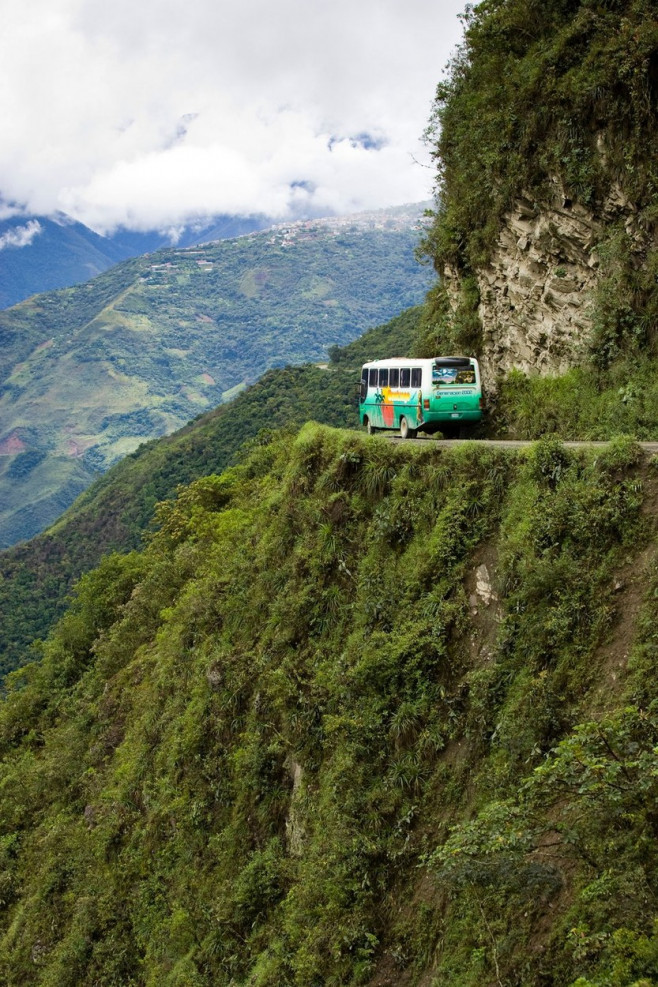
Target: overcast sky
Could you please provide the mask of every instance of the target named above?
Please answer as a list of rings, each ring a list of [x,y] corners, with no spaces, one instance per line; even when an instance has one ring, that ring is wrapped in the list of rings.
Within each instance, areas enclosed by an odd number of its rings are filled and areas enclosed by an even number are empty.
[[[101,232],[122,225],[135,229],[164,228],[213,213],[262,214],[284,219],[292,215],[342,213],[419,201],[430,197],[434,178],[421,137],[429,116],[435,87],[461,36],[461,0],[0,0],[0,196],[40,215],[62,210]]]

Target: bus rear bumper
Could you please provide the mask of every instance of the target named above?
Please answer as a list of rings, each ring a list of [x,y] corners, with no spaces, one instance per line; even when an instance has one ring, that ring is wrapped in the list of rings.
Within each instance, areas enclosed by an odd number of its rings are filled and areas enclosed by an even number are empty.
[[[462,410],[447,412],[424,412],[423,424],[439,424],[453,421],[470,422],[477,422],[481,420],[483,412],[479,409]]]
[[[482,413],[479,409],[470,411],[452,412],[448,414],[444,413],[426,413],[426,417],[418,426],[418,430],[431,434],[440,431],[446,426],[453,424],[460,425],[477,424],[482,418]]]

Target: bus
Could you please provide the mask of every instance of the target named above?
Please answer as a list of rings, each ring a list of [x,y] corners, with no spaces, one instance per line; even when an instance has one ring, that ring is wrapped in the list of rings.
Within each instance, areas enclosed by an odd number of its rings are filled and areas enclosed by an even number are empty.
[[[360,421],[371,435],[379,429],[398,429],[402,438],[414,438],[419,431],[431,434],[438,431],[450,436],[461,435],[464,427],[479,421],[482,416],[483,402],[478,361],[473,357],[451,356],[425,359],[391,358],[367,363],[363,366],[360,385],[359,405]]]

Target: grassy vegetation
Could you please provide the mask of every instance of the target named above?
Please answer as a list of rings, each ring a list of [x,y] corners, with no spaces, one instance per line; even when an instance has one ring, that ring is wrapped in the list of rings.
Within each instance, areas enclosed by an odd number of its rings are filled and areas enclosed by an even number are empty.
[[[658,39],[651,0],[506,0],[469,7],[465,16],[465,43],[451,64],[448,76],[438,85],[435,104],[427,135],[436,157],[443,194],[426,246],[439,267],[446,261],[470,271],[485,263],[497,235],[501,216],[523,190],[540,202],[553,198],[552,178],[559,177],[568,198],[600,209],[613,181],[618,182],[648,223],[654,223],[658,182],[655,157],[658,97]]]
[[[0,496],[0,545],[9,545],[36,533],[59,516],[68,487],[63,486],[53,500],[48,498],[61,473],[61,456],[78,459],[77,474],[91,478],[147,440],[167,434],[220,403],[225,395],[256,380],[269,369],[326,358],[328,346],[344,343],[422,300],[430,275],[413,257],[418,238],[418,218],[412,207],[388,229],[362,228],[356,216],[353,226],[337,231],[320,224],[294,232],[267,232],[190,249],[168,249],[120,264],[87,284],[35,297],[0,315],[0,442],[10,437],[23,443],[25,455],[45,453],[39,473],[35,474],[22,512],[13,509],[9,496]]]
[[[72,221],[60,222],[44,217],[24,216],[0,220],[0,235],[23,228],[31,222],[38,222],[39,231],[28,247],[4,251],[0,278],[0,308],[7,308],[35,294],[88,280],[132,253],[111,240],[100,236],[81,224]]]
[[[658,440],[658,390],[655,359],[645,355],[619,360],[602,375],[587,367],[578,367],[559,377],[542,377],[513,372],[501,382],[500,390],[490,424],[491,434],[526,439],[549,435],[566,439],[584,439],[605,440],[616,435],[628,435],[640,440]]]
[[[73,576],[87,570],[65,615],[45,643],[33,645],[38,660],[9,675],[5,700],[0,704],[0,979],[10,985],[158,985],[158,987],[645,987],[658,981],[658,686],[655,608],[658,594],[658,472],[627,435],[601,451],[567,451],[557,439],[619,433],[656,438],[655,267],[651,252],[630,251],[627,231],[609,229],[590,361],[559,379],[512,377],[503,382],[492,425],[500,433],[545,437],[524,453],[460,444],[444,452],[433,443],[396,445],[353,431],[355,370],[363,359],[415,350],[477,348],[477,287],[472,271],[485,261],[503,209],[522,188],[543,196],[552,173],[577,200],[598,207],[612,176],[633,197],[649,237],[653,221],[657,30],[648,0],[493,0],[467,12],[467,38],[438,99],[433,131],[445,178],[445,196],[426,244],[438,267],[449,261],[460,270],[462,291],[456,318],[444,319],[446,299],[439,286],[421,318],[417,310],[331,357],[330,368],[273,369],[229,404],[167,439],[144,446],[104,477],[43,538],[3,556],[1,605],[10,666],[26,657],[26,641],[47,631]],[[146,301],[160,291],[184,292],[187,278],[208,278],[190,254],[184,268],[157,267],[138,291],[113,308],[111,332],[150,332]],[[249,264],[236,277],[234,289],[246,306],[255,304],[272,283],[265,265]],[[330,278],[316,276],[303,286],[304,297],[314,306],[332,300]],[[40,351],[13,371],[18,388],[43,356]],[[199,310],[200,322],[231,308],[231,297],[213,300],[214,314]],[[325,417],[340,430],[312,423],[295,432],[306,417]],[[203,387],[201,368],[190,378],[188,396]],[[172,334],[167,356],[185,357]],[[141,552],[135,548],[157,512]]]
[[[0,710],[2,891],[0,974],[7,984],[309,985],[410,984],[627,985],[654,980],[656,845],[653,815],[656,727],[652,679],[655,534],[642,507],[658,486],[630,443],[619,443],[595,459],[544,440],[526,456],[463,445],[445,453],[432,445],[402,448],[352,433],[307,425],[294,440],[284,434],[255,446],[243,463],[220,476],[201,479],[159,510],[160,529],[142,553],[109,557],[81,582],[76,601],[35,664],[18,673]],[[617,613],[630,602],[630,582],[647,593],[621,651],[616,651]],[[494,584],[488,602],[475,593],[475,571],[486,562]]]
[[[581,370],[550,384],[515,377],[504,385],[499,424],[508,423],[513,434],[535,437],[550,430],[567,437],[603,436],[625,431],[640,437],[657,437],[652,391],[658,365],[658,317],[656,229],[658,214],[658,34],[651,0],[498,0],[469,7],[465,15],[465,40],[438,89],[427,135],[437,166],[437,207],[423,247],[440,274],[446,264],[457,275],[458,295],[456,310],[449,304],[444,284],[438,283],[430,294],[422,342],[423,353],[439,350],[478,352],[482,344],[477,273],[487,265],[505,214],[521,195],[538,209],[579,203],[597,218],[591,244],[599,261],[599,284],[591,303],[593,336],[573,358]],[[615,216],[608,199],[627,202],[627,213]],[[649,393],[635,401],[635,395],[646,385]]]
[[[80,574],[97,564],[106,552],[138,548],[144,531],[150,524],[156,503],[174,495],[178,485],[223,469],[234,460],[243,444],[253,439],[264,429],[298,426],[311,419],[340,427],[355,427],[358,423],[356,392],[361,359],[388,355],[391,350],[410,353],[421,310],[416,308],[365,334],[363,338],[343,348],[334,348],[328,372],[309,365],[271,370],[229,404],[223,405],[200,417],[174,435],[142,445],[97,480],[59,520],[52,529],[25,544],[0,552],[0,611],[4,614],[0,627],[0,676],[25,661],[32,639],[44,636],[64,607],[67,594]],[[30,474],[23,479],[12,478],[12,485],[30,484]],[[12,462],[19,463],[26,457],[16,457]]]
[[[94,478],[94,474],[83,466],[80,461],[71,457],[49,457],[47,453],[34,450],[23,455],[0,457],[0,484],[6,493],[3,499],[4,512],[0,525],[0,547],[11,544],[16,525],[28,530],[41,528],[49,519],[62,513],[67,509],[72,501],[87,488]]]

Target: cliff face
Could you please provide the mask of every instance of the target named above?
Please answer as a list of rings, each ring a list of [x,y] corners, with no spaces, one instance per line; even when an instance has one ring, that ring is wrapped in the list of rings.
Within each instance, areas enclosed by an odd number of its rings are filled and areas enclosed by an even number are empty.
[[[600,212],[595,212],[569,199],[555,180],[555,198],[550,202],[538,203],[529,195],[517,198],[513,208],[502,216],[499,234],[488,263],[475,271],[480,297],[478,314],[482,327],[482,368],[487,380],[495,387],[496,379],[514,368],[529,373],[552,374],[563,373],[584,357],[592,337],[594,296],[601,277],[600,246],[606,239],[611,228],[623,228],[639,266],[652,246],[650,235],[638,224],[636,208],[615,183]],[[454,265],[446,264],[443,274],[452,310],[457,312],[460,296],[460,277]]]
[[[0,705],[0,983],[64,987],[127,984],[169,987],[389,987],[513,985],[551,987],[655,984],[658,971],[658,923],[654,924],[658,872],[658,696],[655,626],[658,478],[628,442],[591,454],[547,441],[525,454],[467,443],[443,451],[436,443],[401,444],[308,424],[296,438],[280,433],[220,477],[204,477],[159,511],[160,526],[142,553],[108,557],[81,582],[75,602],[44,647],[43,660],[22,670]]]
[[[646,0],[618,0],[606,5],[548,0],[541,4],[507,0],[468,8],[464,45],[450,66],[448,79],[439,84],[428,136],[438,164],[437,211],[424,245],[447,289],[432,296],[428,341],[454,348],[479,349],[490,386],[511,368],[544,375],[558,374],[592,356],[597,369],[606,369],[618,358],[651,350],[656,340],[655,266],[658,175],[655,166],[658,138],[658,41],[654,6]]]

